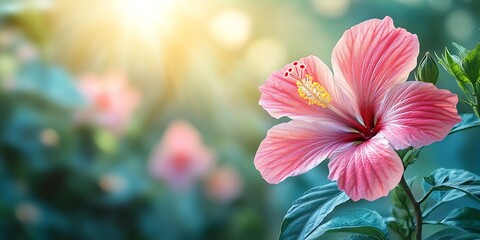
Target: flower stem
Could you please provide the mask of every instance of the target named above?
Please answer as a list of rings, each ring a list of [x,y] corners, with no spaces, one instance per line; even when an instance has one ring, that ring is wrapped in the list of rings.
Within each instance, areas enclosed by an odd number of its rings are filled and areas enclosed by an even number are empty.
[[[403,175],[399,184],[404,190],[412,204],[414,208],[416,221],[416,240],[421,240],[422,232],[422,227],[423,223],[422,214],[420,207],[420,203],[417,202],[411,190],[405,180]]]

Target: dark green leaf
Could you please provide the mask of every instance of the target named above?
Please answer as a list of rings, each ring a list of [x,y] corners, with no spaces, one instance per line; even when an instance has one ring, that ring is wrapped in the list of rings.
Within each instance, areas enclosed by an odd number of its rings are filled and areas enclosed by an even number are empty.
[[[458,123],[451,129],[450,134],[464,130],[470,128],[478,126],[480,126],[480,119],[474,114],[461,114],[461,117],[462,121]]]
[[[474,174],[467,171],[454,169],[445,169],[441,168],[436,170],[429,176],[424,178],[424,182],[423,186],[425,191],[429,191],[430,190],[435,191],[429,196],[433,199],[438,202],[447,202],[461,197],[465,195],[465,193],[469,194],[478,200],[480,197],[480,177]]]
[[[339,190],[336,183],[332,182],[323,186],[313,188],[304,193],[300,198],[296,200],[288,211],[283,221],[281,229],[280,239],[305,239],[321,224],[323,220],[336,206],[349,200],[349,198],[344,192]]]
[[[408,229],[401,225],[393,218],[387,218],[385,221],[388,227],[395,231],[398,234],[403,238],[401,239],[407,239],[409,235],[407,232],[406,234],[404,229]]]
[[[480,239],[480,234],[472,233],[467,232],[460,229],[450,228],[437,232],[426,239],[424,240],[465,240]]]
[[[346,238],[342,238],[342,239],[347,240],[375,240],[375,238],[369,236],[363,235],[352,235]]]
[[[468,53],[462,61],[462,66],[465,74],[471,82],[473,84],[474,84],[479,80],[480,74],[480,42],[475,48]]]
[[[403,189],[399,185],[392,190],[392,199],[394,206],[395,207],[403,209],[410,209],[411,207],[411,203],[410,203],[407,195]]]
[[[374,239],[387,239],[388,235],[387,227],[381,215],[374,211],[367,209],[355,209],[344,215],[340,217],[336,217],[317,228],[315,230],[307,239],[315,239],[328,232],[350,232],[358,234],[366,235]]]
[[[398,233],[405,238],[413,233],[414,229],[414,222],[413,220],[414,216],[414,212],[413,207],[406,194],[402,187],[398,186],[392,190],[391,196],[393,204],[391,211],[395,221],[389,221],[388,225]],[[414,179],[408,181],[410,187]]]
[[[464,183],[452,185],[446,184],[441,185],[433,187],[432,190],[435,191],[441,191],[458,190],[469,195],[475,199],[480,202],[480,180],[472,180],[470,181],[465,181]],[[449,199],[449,200],[453,200],[454,199]],[[459,197],[457,197],[453,198],[457,198]]]
[[[470,232],[480,233],[480,210],[478,209],[467,207],[459,208],[452,211],[440,221],[440,223],[449,226],[462,228]]]

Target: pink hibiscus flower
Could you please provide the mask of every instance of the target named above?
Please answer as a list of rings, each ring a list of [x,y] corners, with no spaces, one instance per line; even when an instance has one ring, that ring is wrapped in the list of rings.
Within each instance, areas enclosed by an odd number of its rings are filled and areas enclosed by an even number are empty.
[[[150,160],[149,170],[153,177],[163,180],[168,184],[171,189],[182,191],[193,185],[196,180],[206,176],[214,163],[215,157],[212,151],[203,144],[200,133],[190,124],[185,121],[177,120],[169,125],[159,145],[154,150]]]
[[[333,74],[321,60],[314,56],[305,57],[272,74],[260,88],[261,94],[260,105],[275,118],[286,116],[294,120],[272,127],[259,147],[253,163],[268,183],[278,183],[288,177],[301,174],[313,168],[329,157],[329,179],[337,181],[338,187],[346,192],[352,200],[366,199],[372,201],[386,195],[399,183],[404,170],[403,163],[395,151],[411,146],[418,148],[443,139],[460,119],[456,111],[457,96],[446,90],[439,90],[433,84],[420,82],[406,82],[409,72],[414,69],[419,51],[419,43],[416,35],[412,34],[401,28],[395,28],[391,17],[386,17],[382,20],[374,19],[363,22],[346,31],[333,50],[332,58]]]
[[[78,87],[80,91],[88,101],[88,105],[86,108],[79,110],[76,116],[77,120],[82,123],[89,122],[107,129],[116,134],[122,134],[127,126],[133,112],[139,104],[139,95],[137,90],[128,84],[127,78],[124,74],[117,72],[110,72],[103,76],[99,76],[92,74],[86,74],[80,77],[78,83]]]

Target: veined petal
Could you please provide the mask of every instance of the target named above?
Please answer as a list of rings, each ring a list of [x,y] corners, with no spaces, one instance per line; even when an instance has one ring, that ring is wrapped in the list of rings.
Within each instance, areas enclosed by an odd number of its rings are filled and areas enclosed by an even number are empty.
[[[352,143],[348,146],[341,149],[332,154],[329,166],[330,173],[328,178],[332,180],[336,180],[339,188],[344,191],[352,200],[357,201],[362,198],[371,201],[387,195],[399,182],[402,176],[404,168],[401,160],[382,135],[377,134],[376,136],[366,141],[359,144]]]
[[[414,82],[405,82],[394,86],[391,90],[387,92],[377,112],[378,123],[381,127],[381,131],[395,149],[402,149],[411,146],[417,148],[428,145],[434,142],[439,141],[445,138],[453,126],[461,120],[457,112],[456,105],[458,101],[458,97],[447,90],[443,90],[436,88],[432,83]]]
[[[382,20],[376,19],[368,20],[357,25],[346,31],[333,49],[332,58],[332,65],[335,76],[339,82],[345,81],[342,85],[347,85],[351,87],[364,106],[372,106],[382,97],[384,92],[394,84],[406,81],[408,74],[416,67],[416,61],[419,51],[419,43],[416,35],[408,32],[402,28],[395,28],[391,17],[386,17]]]
[[[260,145],[254,160],[255,167],[259,170],[263,178],[270,183],[278,183],[290,176],[295,176],[303,173],[311,169],[328,157],[333,150],[343,145],[342,140],[348,133],[324,123],[312,122],[307,122],[300,120],[293,120],[289,122],[277,125],[268,131],[267,135]]]
[[[348,114],[354,116],[351,102],[348,98],[348,94],[342,93],[343,90],[336,85],[334,81],[333,76],[329,68],[316,56],[310,56],[299,59],[301,60],[287,65],[282,69],[271,74],[264,84],[259,88],[262,94],[259,103],[273,117],[278,118],[286,116],[292,119],[299,119],[307,121],[319,121],[339,124],[340,118],[329,109],[313,104],[309,104],[309,101],[301,97],[298,90],[297,81],[301,80],[308,75],[312,77],[312,82],[318,82],[327,92],[333,99],[330,104],[338,107],[341,111],[350,113]],[[303,68],[297,67],[302,65]]]

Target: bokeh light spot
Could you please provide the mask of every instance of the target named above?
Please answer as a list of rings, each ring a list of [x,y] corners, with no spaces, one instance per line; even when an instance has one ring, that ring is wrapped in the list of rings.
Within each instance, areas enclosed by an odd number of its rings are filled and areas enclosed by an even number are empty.
[[[468,12],[464,10],[456,10],[448,15],[445,24],[446,31],[456,40],[462,41],[470,37],[474,30],[474,19],[472,15]]]
[[[15,209],[15,215],[18,220],[23,223],[27,224],[34,223],[38,221],[40,217],[40,213],[37,207],[36,207],[30,203],[26,202],[21,202]]]
[[[108,174],[103,175],[100,180],[99,183],[100,188],[106,192],[111,193],[120,193],[126,190],[128,186],[128,183],[125,178],[119,175],[111,173],[106,173]]]
[[[450,0],[427,0],[428,3],[431,8],[438,11],[446,11],[451,7],[452,3],[452,1]]]
[[[239,10],[227,10],[213,17],[209,25],[210,33],[214,40],[220,44],[224,47],[231,49],[235,49],[240,47],[244,45],[248,40],[250,36],[251,32],[251,20],[249,16],[245,13]]]
[[[352,0],[337,0],[333,1],[329,0],[314,0],[313,3],[315,10],[321,15],[326,17],[337,18],[343,16],[347,11],[350,5],[351,1]]]
[[[58,145],[59,141],[59,136],[58,134],[55,130],[50,128],[45,128],[40,134],[40,140],[45,146],[52,147]]]

